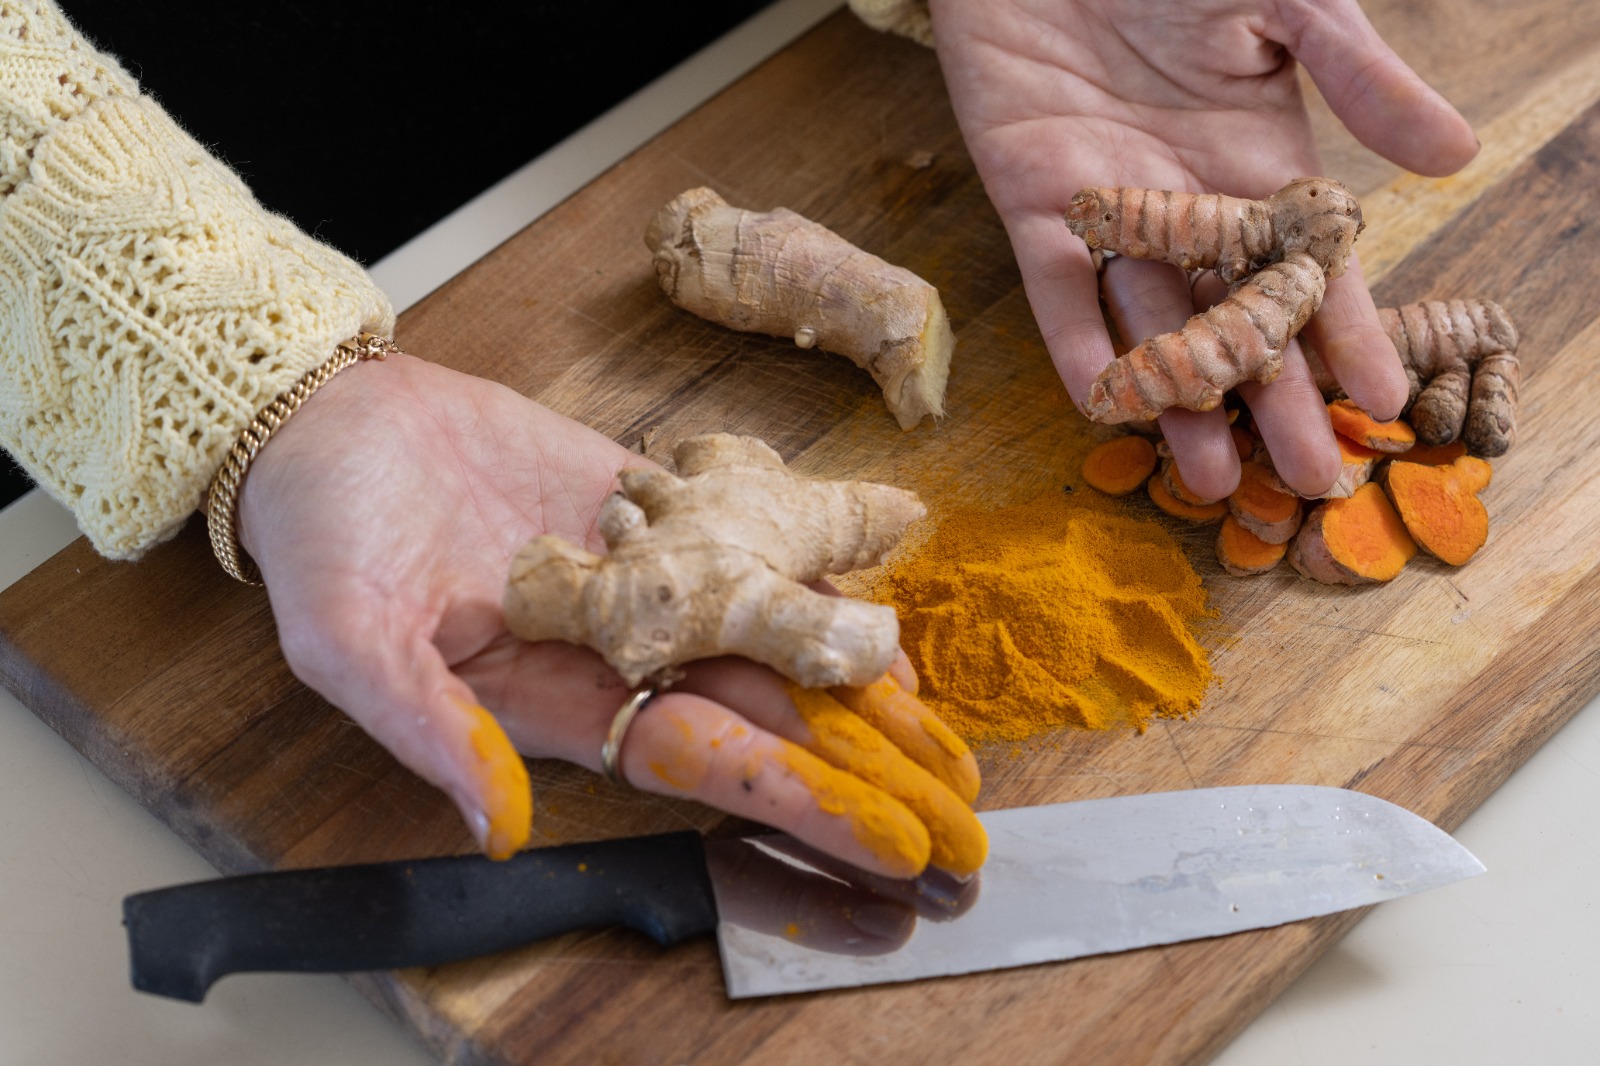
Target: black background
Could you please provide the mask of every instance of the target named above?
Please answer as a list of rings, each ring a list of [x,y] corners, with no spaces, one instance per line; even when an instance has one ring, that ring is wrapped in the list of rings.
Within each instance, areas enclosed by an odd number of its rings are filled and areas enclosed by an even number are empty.
[[[101,49],[114,55],[187,130],[240,173],[264,205],[365,264],[380,258],[772,2],[768,0],[694,0],[690,3],[602,2],[447,3],[419,0],[406,4],[368,0],[296,0],[234,4],[208,0],[59,0],[64,11]],[[0,462],[0,505],[29,487],[20,470]]]

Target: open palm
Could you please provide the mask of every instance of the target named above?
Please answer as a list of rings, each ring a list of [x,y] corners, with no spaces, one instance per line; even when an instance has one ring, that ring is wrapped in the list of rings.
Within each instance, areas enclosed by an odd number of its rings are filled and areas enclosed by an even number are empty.
[[[1200,0],[1182,4],[1141,0],[930,0],[938,51],[958,120],[987,191],[1005,223],[1046,345],[1070,394],[1081,404],[1093,379],[1114,356],[1100,313],[1097,278],[1086,247],[1066,230],[1062,216],[1074,192],[1087,186],[1120,185],[1262,197],[1297,177],[1324,174],[1296,74],[1302,63],[1334,110],[1363,143],[1410,170],[1431,174],[1452,173],[1472,157],[1478,144],[1464,120],[1386,47],[1352,0],[1307,5],[1280,0]],[[1307,328],[1307,335],[1350,396],[1380,418],[1397,416],[1406,398],[1406,379],[1382,328],[1355,259],[1345,275],[1330,281],[1322,309]],[[1240,385],[1282,477],[1303,494],[1319,494],[1338,477],[1339,461],[1324,409],[1297,346],[1290,346],[1282,375],[1270,385]],[[1195,308],[1222,295],[1213,280],[1191,292],[1187,278],[1173,266],[1118,257],[1106,265],[1102,293],[1119,331],[1129,344],[1180,327]],[[1239,465],[1221,412],[1169,411],[1160,419],[1186,483],[1198,493],[1220,499],[1236,485]]]
[[[623,469],[647,460],[502,386],[401,354],[380,363],[357,364],[319,391],[260,454],[239,501],[241,540],[262,569],[287,660],[298,677],[352,717],[402,762],[451,795],[486,851],[503,856],[521,847],[529,834],[529,783],[519,754],[563,759],[597,770],[608,726],[629,692],[620,677],[590,650],[558,642],[527,643],[507,632],[500,605],[512,555],[535,534],[550,533],[603,552],[597,515]],[[776,673],[743,659],[704,662],[636,719],[621,756],[621,774],[638,788],[684,796],[791,831],[809,843],[871,871],[909,877],[862,842],[853,811],[825,810],[803,780],[786,770],[795,757],[788,744],[809,738]]]

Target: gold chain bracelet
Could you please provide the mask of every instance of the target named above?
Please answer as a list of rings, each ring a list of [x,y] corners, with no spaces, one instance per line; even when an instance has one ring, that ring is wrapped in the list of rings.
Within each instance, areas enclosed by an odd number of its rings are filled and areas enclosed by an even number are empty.
[[[339,344],[333,357],[309,371],[265,408],[261,410],[235,441],[209,488],[207,503],[207,524],[213,551],[225,571],[234,578],[247,584],[262,585],[259,569],[242,548],[236,530],[238,495],[251,465],[260,451],[288,418],[315,392],[341,371],[358,362],[385,358],[400,351],[391,340],[364,332]]]

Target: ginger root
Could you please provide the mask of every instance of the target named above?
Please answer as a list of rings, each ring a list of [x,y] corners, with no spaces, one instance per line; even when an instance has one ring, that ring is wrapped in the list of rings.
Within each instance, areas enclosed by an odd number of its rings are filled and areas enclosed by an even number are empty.
[[[791,338],[802,348],[814,347],[846,356],[873,376],[902,429],[912,429],[928,415],[940,417],[955,338],[936,288],[917,276],[858,248],[826,228],[784,208],[758,213],[730,206],[712,189],[696,187],[675,197],[651,220],[645,236],[662,289],[679,306],[703,318],[737,330]]]
[[[867,26],[880,31],[896,34],[928,47],[933,47],[933,30],[926,0],[848,0],[853,13]]]
[[[1485,300],[1428,301],[1379,310],[1379,320],[1399,354],[1410,383],[1410,395],[1403,415],[1423,444],[1441,446],[1462,439],[1471,454],[1489,459],[1504,454],[1513,445],[1521,365],[1515,354],[1519,337],[1512,319],[1499,304]],[[1342,393],[1313,348],[1305,348],[1314,377],[1325,396],[1336,397]]]
[[[1181,330],[1148,339],[1112,362],[1093,383],[1084,408],[1091,419],[1105,424],[1149,420],[1171,406],[1203,411],[1218,407],[1227,391],[1243,381],[1271,382],[1282,370],[1282,352],[1320,305],[1328,278],[1342,275],[1353,243],[1363,224],[1359,203],[1347,189],[1328,178],[1301,178],[1260,202],[1225,196],[1133,189],[1089,188],[1076,194],[1065,217],[1068,227],[1092,249],[1169,262],[1187,270],[1210,268],[1234,289],[1224,301],[1190,319]]]
[[[877,564],[925,509],[913,494],[887,485],[809,479],[793,474],[769,446],[754,438],[714,434],[682,440],[673,451],[678,475],[654,468],[625,469],[620,476],[622,492],[605,501],[598,523],[610,553],[602,557],[551,535],[536,537],[515,555],[502,605],[510,632],[530,641],[557,639],[594,648],[631,686],[682,662],[733,653],[767,664],[803,686],[866,685],[883,676],[898,653],[899,626],[892,609],[806,588],[823,577]]]

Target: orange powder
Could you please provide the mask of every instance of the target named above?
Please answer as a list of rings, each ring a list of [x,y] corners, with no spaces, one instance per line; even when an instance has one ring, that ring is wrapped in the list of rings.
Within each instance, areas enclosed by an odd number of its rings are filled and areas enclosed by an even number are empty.
[[[971,743],[1024,740],[1067,727],[1101,729],[1127,724],[1143,732],[1153,717],[1185,717],[1200,706],[1211,678],[1207,653],[1196,638],[1195,627],[1210,615],[1202,582],[1179,545],[1161,524],[1127,514],[1112,501],[1052,493],[1027,503],[990,511],[952,511],[940,516],[937,529],[917,550],[893,564],[869,591],[872,598],[895,607],[901,620],[902,642],[922,681],[920,695],[959,736]]]

